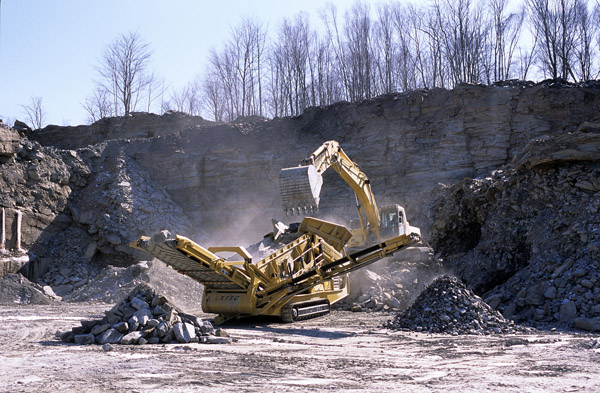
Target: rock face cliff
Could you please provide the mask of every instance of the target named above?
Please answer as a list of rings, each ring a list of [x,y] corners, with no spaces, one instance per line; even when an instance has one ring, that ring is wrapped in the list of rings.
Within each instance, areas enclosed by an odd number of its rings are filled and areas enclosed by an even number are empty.
[[[230,234],[232,225],[241,232],[256,230],[256,235],[270,229],[267,217],[284,219],[278,195],[278,172],[281,168],[296,165],[326,140],[335,139],[370,178],[379,205],[398,203],[406,206],[410,220],[424,228],[426,236],[432,219],[428,211],[422,207],[422,193],[427,193],[440,183],[451,184],[468,177],[483,176],[508,163],[530,139],[546,135],[554,135],[574,129],[584,121],[596,121],[600,116],[600,87],[556,87],[535,86],[526,88],[462,86],[450,91],[438,89],[383,96],[359,103],[340,103],[324,108],[309,108],[302,116],[268,121],[260,119],[225,125],[199,125],[181,130],[181,120],[172,129],[167,125],[169,116],[151,117],[157,122],[118,121],[120,131],[100,132],[98,123],[86,128],[43,131],[30,135],[41,142],[61,148],[83,147],[90,141],[106,136],[130,139],[123,152],[147,172],[152,179],[162,186],[191,219],[208,232],[221,237],[220,229]],[[350,190],[334,173],[326,173],[321,202],[322,214],[326,217],[354,217],[354,199]],[[113,140],[110,144],[124,144]]]

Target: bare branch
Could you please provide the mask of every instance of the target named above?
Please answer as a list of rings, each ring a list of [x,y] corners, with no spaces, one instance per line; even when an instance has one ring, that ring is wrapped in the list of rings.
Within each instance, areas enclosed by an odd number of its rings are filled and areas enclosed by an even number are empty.
[[[36,96],[31,96],[30,99],[29,104],[25,105],[20,105],[24,110],[27,117],[27,121],[31,126],[33,130],[38,130],[42,128],[44,124],[45,120],[46,114],[43,108],[43,103],[42,97]]]

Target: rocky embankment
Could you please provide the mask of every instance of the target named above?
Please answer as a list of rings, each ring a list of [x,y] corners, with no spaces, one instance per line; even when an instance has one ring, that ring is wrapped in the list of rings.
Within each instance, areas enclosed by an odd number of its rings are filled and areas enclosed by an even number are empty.
[[[468,179],[449,188],[439,200],[431,241],[444,265],[465,281],[469,287],[484,295],[485,300],[508,318],[519,321],[534,321],[539,324],[574,322],[577,327],[600,330],[600,261],[600,129],[598,125],[585,125],[578,130],[553,137],[533,139],[508,169],[494,171],[488,176],[476,179]]]
[[[168,227],[192,236],[198,232],[163,187],[153,182],[146,171],[138,167],[133,159],[126,154],[126,145],[122,143],[103,143],[76,150],[64,150],[41,145],[13,129],[0,127],[2,142],[0,187],[7,192],[0,194],[1,221],[3,241],[0,245],[0,272],[19,271],[32,278],[43,278],[41,285],[50,284],[60,296],[83,287],[106,265],[128,266],[136,262],[134,251],[127,244],[149,230],[158,230]]]

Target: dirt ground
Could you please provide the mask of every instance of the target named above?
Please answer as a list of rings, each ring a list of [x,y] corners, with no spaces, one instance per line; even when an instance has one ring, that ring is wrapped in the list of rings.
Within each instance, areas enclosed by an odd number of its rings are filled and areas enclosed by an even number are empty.
[[[430,392],[449,391],[472,392],[500,391],[505,392],[600,392],[600,335],[547,332],[529,335],[481,336],[453,336],[389,331],[379,326],[392,316],[378,313],[356,313],[336,311],[325,317],[293,324],[282,324],[262,320],[227,326],[226,330],[236,340],[230,345],[184,344],[130,346],[115,345],[114,350],[106,352],[99,345],[81,346],[59,342],[54,336],[56,330],[70,330],[82,319],[99,318],[111,305],[63,303],[49,306],[0,306],[0,392],[101,392],[116,391],[139,392],[179,392],[202,391],[220,392],[333,391],[356,392]]]

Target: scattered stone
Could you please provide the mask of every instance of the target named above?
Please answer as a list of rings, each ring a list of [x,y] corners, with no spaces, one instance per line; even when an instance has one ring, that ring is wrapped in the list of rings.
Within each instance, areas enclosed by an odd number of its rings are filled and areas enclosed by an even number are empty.
[[[195,329],[193,324],[188,323],[176,323],[173,327],[174,333],[177,340],[182,343],[189,343],[192,338],[196,337]]]
[[[124,334],[128,332],[129,330],[129,324],[126,322],[121,321],[113,325],[113,328],[119,332],[120,333]]]
[[[96,341],[100,344],[104,344],[108,343],[112,344],[119,343],[121,339],[124,335],[115,329],[109,329],[107,330],[96,337]]]
[[[102,349],[106,352],[108,352],[114,350],[114,348],[111,344],[107,343],[106,343],[102,345]]]
[[[575,318],[573,321],[576,328],[589,331],[599,332],[600,330],[600,317],[596,317],[598,318]]]
[[[128,345],[137,344],[139,339],[143,338],[143,332],[139,331],[135,331],[130,333],[129,333],[122,337],[120,343],[124,345]]]
[[[94,344],[95,340],[95,336],[94,335],[90,333],[91,334],[85,334],[77,335],[73,336],[75,344],[83,345],[87,345]]]
[[[232,342],[232,340],[230,337],[226,337],[206,336],[201,337],[203,338],[202,342],[205,342],[209,344],[228,344]]]
[[[95,336],[96,336],[107,330],[111,327],[111,325],[107,323],[108,324],[96,325],[94,326],[90,333]]]
[[[159,344],[160,342],[160,338],[158,337],[152,337],[148,339],[147,343],[150,344]]]
[[[558,319],[563,322],[566,322],[571,320],[577,316],[577,308],[576,303],[570,300],[565,302],[560,306],[559,317]]]
[[[149,307],[149,304],[143,300],[137,297],[134,297],[131,302],[131,306],[137,310],[150,308]]]

